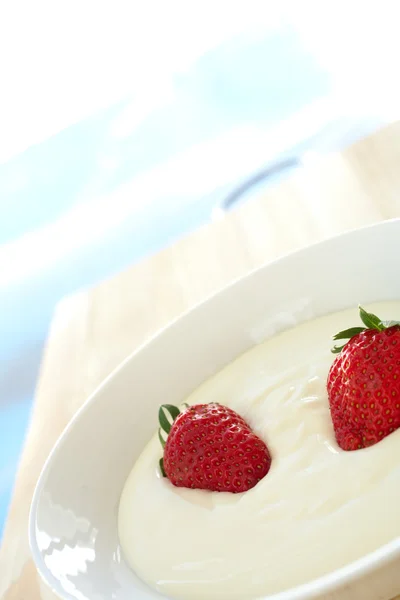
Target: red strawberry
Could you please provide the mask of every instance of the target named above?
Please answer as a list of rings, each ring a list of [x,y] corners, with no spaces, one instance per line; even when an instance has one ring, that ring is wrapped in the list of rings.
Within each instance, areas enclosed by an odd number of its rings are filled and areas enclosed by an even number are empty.
[[[171,405],[164,405],[160,408],[159,415],[160,426],[168,436],[165,443],[160,428],[159,437],[164,449],[164,456],[160,463],[162,471],[175,486],[237,493],[246,491],[255,486],[269,471],[271,460],[267,446],[250,428],[248,424],[236,412],[225,406],[215,403],[200,404],[185,408],[183,412]],[[171,425],[164,412],[169,411],[173,421]]]
[[[342,348],[335,347],[332,351],[338,354],[329,371],[327,386],[331,415],[337,441],[340,447],[345,450],[355,450],[373,445],[400,427],[400,323],[393,321],[382,321],[374,315],[359,307],[361,319],[365,326],[349,329],[336,335],[334,339],[350,339]]]

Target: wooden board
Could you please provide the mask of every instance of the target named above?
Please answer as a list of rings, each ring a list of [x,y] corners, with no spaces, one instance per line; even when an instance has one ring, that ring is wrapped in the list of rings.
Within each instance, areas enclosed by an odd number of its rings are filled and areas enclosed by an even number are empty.
[[[45,352],[30,425],[20,465],[0,555],[0,600],[54,600],[54,594],[40,581],[30,556],[27,535],[29,507],[34,487],[44,462],[54,443],[74,413],[106,375],[127,355],[158,329],[201,300],[252,269],[278,256],[340,232],[400,215],[400,123],[396,123],[340,153],[310,161],[282,184],[239,208],[220,220],[203,227],[170,247],[95,288],[63,300],[56,309]]]

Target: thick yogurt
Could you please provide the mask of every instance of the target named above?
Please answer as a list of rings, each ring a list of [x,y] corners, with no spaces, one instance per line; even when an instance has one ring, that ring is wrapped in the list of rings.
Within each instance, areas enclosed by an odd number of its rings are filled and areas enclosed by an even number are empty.
[[[314,579],[364,555],[400,535],[400,429],[373,447],[353,452],[343,452],[336,444],[330,417],[325,385],[328,371],[333,359],[330,351],[332,333],[358,324],[358,310],[352,309],[302,324],[251,349],[199,387],[187,400],[191,404],[215,401],[228,405],[242,415],[258,435],[266,441],[272,454],[272,465],[269,473],[256,487],[243,494],[216,493],[176,488],[157,471],[162,449],[156,436],[145,449],[132,470],[122,494],[119,512],[119,536],[124,553],[133,570],[151,586],[167,596],[184,600],[250,599],[265,596]],[[400,301],[369,306],[371,310],[385,319],[400,317]]]

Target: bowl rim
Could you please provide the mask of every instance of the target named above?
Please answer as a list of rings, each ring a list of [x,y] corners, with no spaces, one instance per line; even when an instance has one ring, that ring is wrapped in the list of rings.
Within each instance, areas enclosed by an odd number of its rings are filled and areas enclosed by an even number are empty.
[[[70,431],[83,413],[94,403],[98,395],[107,388],[114,379],[134,360],[136,356],[179,322],[220,296],[229,293],[232,288],[274,265],[278,265],[293,257],[315,253],[320,246],[334,245],[345,238],[368,235],[370,231],[385,230],[391,227],[400,228],[400,216],[355,228],[328,237],[279,256],[263,264],[236,278],[226,285],[208,295],[202,300],[186,310],[150,336],[115,367],[92,392],[72,417],[56,441],[42,468],[34,490],[29,511],[28,538],[31,554],[38,572],[45,583],[65,600],[75,600],[73,596],[58,587],[59,580],[52,576],[45,564],[37,544],[36,531],[36,515],[41,496],[51,464],[69,436]],[[256,600],[308,600],[334,591],[338,585],[349,585],[354,581],[379,569],[390,561],[400,557],[400,535],[393,540],[356,560],[306,583],[266,596],[260,597]]]

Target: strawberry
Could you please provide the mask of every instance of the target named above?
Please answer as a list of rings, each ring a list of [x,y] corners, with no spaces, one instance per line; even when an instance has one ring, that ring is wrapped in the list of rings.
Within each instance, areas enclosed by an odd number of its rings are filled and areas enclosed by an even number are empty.
[[[334,336],[335,340],[349,340],[342,346],[333,348],[332,352],[339,353],[328,372],[327,388],[332,420],[338,445],[344,450],[354,450],[374,445],[400,427],[400,322],[392,321],[382,321],[376,316],[359,307],[360,317],[366,327],[357,327],[343,331]]]
[[[164,448],[164,455],[160,462],[161,471],[175,486],[236,493],[246,491],[253,487],[268,473],[271,463],[271,459],[267,446],[251,429],[241,416],[229,408],[217,403],[186,406],[181,413],[177,407],[170,405],[160,406],[159,417],[160,426],[159,439]],[[162,431],[169,435],[165,442]],[[170,419],[166,417],[166,412],[170,414]]]

